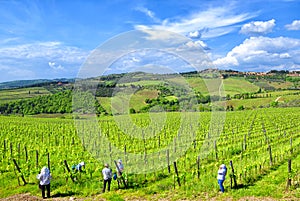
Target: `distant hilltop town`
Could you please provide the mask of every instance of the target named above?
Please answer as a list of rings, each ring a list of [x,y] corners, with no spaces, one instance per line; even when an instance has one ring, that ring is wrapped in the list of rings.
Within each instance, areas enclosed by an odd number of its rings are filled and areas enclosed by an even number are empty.
[[[283,70],[279,71],[275,70],[272,70],[268,72],[243,72],[231,70],[223,70],[225,71],[220,70],[220,71],[222,74],[237,75],[246,75],[263,76],[273,76],[279,74],[285,74],[286,76],[299,77],[300,75],[300,71],[291,71]]]
[[[279,75],[283,76],[294,77],[300,77],[300,70],[295,71],[281,70],[280,71],[276,70],[272,70],[268,72],[250,72],[252,71],[245,72],[233,70],[226,70],[214,69],[210,68],[200,71],[199,73],[207,74],[208,73],[219,73],[223,79],[227,78],[228,77],[250,77],[254,76],[259,77],[267,77]]]

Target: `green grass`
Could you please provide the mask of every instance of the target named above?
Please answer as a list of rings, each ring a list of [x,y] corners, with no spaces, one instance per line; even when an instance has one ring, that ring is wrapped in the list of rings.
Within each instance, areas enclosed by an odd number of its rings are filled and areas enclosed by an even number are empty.
[[[177,100],[178,100],[176,96],[169,96],[165,97],[168,101]]]
[[[285,82],[268,82],[270,86],[271,86],[277,89],[287,89],[292,87],[295,85],[291,82],[287,81]]]
[[[259,198],[260,197],[269,197],[271,196],[278,199],[281,198],[286,197],[290,197],[295,199],[299,199],[300,195],[299,186],[298,186],[299,191],[287,191],[286,187],[288,175],[287,160],[286,162],[279,166],[275,167],[275,170],[272,171],[268,174],[267,174],[260,180],[253,185],[246,188],[242,188],[237,190],[230,190],[234,198],[238,199],[242,197],[251,195]],[[299,163],[300,165],[300,155],[298,155],[298,156],[292,159],[292,171],[297,172],[298,172],[299,168],[300,168]],[[293,183],[294,182],[296,181],[300,182],[298,174],[295,175],[297,176],[292,176],[292,182],[293,180],[292,185],[289,189],[295,189],[295,187],[298,188]]]
[[[220,81],[224,82],[223,83],[224,89],[224,94],[227,95],[227,94],[231,95],[245,93],[250,93],[257,92],[260,88],[242,78],[229,78],[220,80],[216,79],[203,79],[199,77],[195,77],[191,78],[187,78],[187,81],[191,87],[205,95],[211,94],[210,95],[219,95]]]
[[[130,108],[134,108],[137,111],[141,109],[143,107],[147,105],[145,102],[146,99],[153,99],[158,97],[158,91],[156,90],[143,89],[145,90],[141,90],[131,96],[130,103]]]
[[[288,93],[288,91],[282,91],[282,95],[280,92],[272,92],[272,96],[266,97],[266,94],[264,94],[264,98],[243,99],[235,99],[219,102],[223,104],[226,103],[226,105],[231,105],[236,109],[238,107],[243,105],[246,109],[252,109],[262,107],[269,107],[271,102],[275,102],[276,98],[279,103],[284,103],[286,104],[292,101],[299,100],[299,95],[287,95]],[[258,94],[261,95],[262,97],[262,94]]]
[[[109,97],[97,97],[97,99],[101,105],[107,112],[107,113],[111,114],[112,110],[111,112],[111,98]]]
[[[253,93],[258,91],[259,89],[260,88],[242,78],[227,78],[229,79],[224,79],[223,81],[225,92],[225,94],[234,95],[234,94],[249,93]]]
[[[299,90],[284,90],[280,91],[277,91],[267,92],[263,94],[270,94],[274,97],[277,96],[277,97],[279,96],[292,95],[299,92]]]
[[[130,97],[129,104],[129,108],[133,108],[137,111],[139,111],[142,107],[146,106],[145,100],[148,98],[150,99],[157,98],[158,96],[158,91],[156,90],[143,89],[145,90],[140,90],[135,93]],[[109,97],[97,97],[97,99],[107,112],[110,113],[112,112],[111,106],[112,106],[111,98]],[[120,100],[113,99],[117,102],[115,103],[117,103],[119,100],[120,104],[113,104],[115,106],[121,106],[117,109],[119,110],[123,110],[121,108],[122,104]]]
[[[140,80],[142,81],[130,82],[117,84],[117,86],[124,86],[122,85],[128,86],[132,85],[139,86],[137,85],[144,86],[148,86],[159,85],[164,83],[164,81],[160,80]]]
[[[31,98],[37,96],[52,94],[49,91],[42,87],[31,87],[29,88],[24,88],[5,90],[0,90],[0,103],[4,103],[8,102],[22,99]]]
[[[265,98],[247,99],[234,99],[226,101],[226,105],[232,105],[234,108],[235,110],[238,107],[243,105],[246,109],[251,109],[261,107],[259,106],[265,107],[269,106],[272,101],[275,101],[276,98],[275,97],[271,97],[269,98]],[[223,101],[222,103],[224,103]]]
[[[264,89],[268,91],[269,90],[287,89],[288,89],[294,86],[294,84],[292,82],[286,81],[287,82],[283,81],[270,81],[262,79],[258,80],[257,80],[253,82],[253,84]]]

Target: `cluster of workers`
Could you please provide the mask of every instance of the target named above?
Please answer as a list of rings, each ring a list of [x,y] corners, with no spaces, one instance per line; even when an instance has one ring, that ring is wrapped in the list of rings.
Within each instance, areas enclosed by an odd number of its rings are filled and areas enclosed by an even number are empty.
[[[109,190],[110,192],[110,187],[112,178],[113,178],[118,181],[118,186],[120,186],[120,180],[116,178],[121,177],[124,169],[124,166],[121,159],[119,159],[117,163],[116,173],[113,176],[112,170],[107,163],[103,165],[105,166],[104,167],[102,171],[104,183],[103,182],[103,187],[102,192],[104,193],[107,187],[108,192]],[[43,198],[50,198],[50,181],[52,178],[50,171],[48,167],[44,166],[41,170],[39,175],[38,173],[37,178],[39,181],[39,188],[41,189]],[[85,165],[85,164],[86,163],[82,162],[80,163],[72,166],[72,171],[77,172],[82,172]],[[47,190],[47,197],[45,194]]]
[[[112,179],[112,178],[116,179],[118,175],[119,176],[123,176],[122,175],[124,168],[124,166],[120,158],[117,163],[116,173],[113,176],[112,170],[107,163],[103,165],[105,166],[104,167],[102,171],[103,177],[103,187],[102,192],[104,193],[107,186],[107,190],[110,191],[110,187]],[[50,198],[50,181],[52,177],[48,167],[43,167],[41,170],[40,174],[37,175],[37,179],[40,181],[39,184],[39,188],[41,189],[43,198],[46,198],[45,193],[46,190],[47,192],[47,198]],[[224,186],[223,184],[227,173],[227,169],[225,165],[223,164],[219,167],[217,179],[220,189],[221,192],[224,193]],[[76,173],[77,171],[81,172],[83,167],[85,166],[85,162],[82,162],[77,165],[72,166],[72,169],[74,169]],[[118,186],[120,186],[119,182],[120,182],[118,179]]]

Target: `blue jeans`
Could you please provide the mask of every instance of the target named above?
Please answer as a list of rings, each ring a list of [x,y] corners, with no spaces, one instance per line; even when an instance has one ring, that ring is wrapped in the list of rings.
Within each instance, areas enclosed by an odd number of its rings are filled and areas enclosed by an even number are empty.
[[[223,184],[224,180],[218,180],[218,183],[220,187],[221,192],[224,193],[224,188]]]

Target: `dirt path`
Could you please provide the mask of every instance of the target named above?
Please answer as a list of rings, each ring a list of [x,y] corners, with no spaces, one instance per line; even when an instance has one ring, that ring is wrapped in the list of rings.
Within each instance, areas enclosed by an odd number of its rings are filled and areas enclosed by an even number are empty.
[[[0,201],[40,201],[45,200],[64,201],[77,201],[92,200],[103,201],[106,199],[96,197],[82,198],[69,197],[61,198],[42,199],[41,197],[33,196],[29,194],[17,194],[19,195],[14,195],[7,198],[4,198],[0,199]],[[295,200],[293,199],[276,199],[268,197],[260,197],[249,196],[241,198],[237,201],[269,201],[288,200]],[[232,201],[235,199],[228,197],[229,198],[215,197],[208,200],[214,201],[225,200]],[[132,199],[126,199],[124,200],[133,201],[140,201],[140,199],[136,198]],[[153,200],[168,201],[167,199],[157,199],[157,198]]]
[[[275,102],[278,102],[280,100],[281,96],[280,96],[276,98]]]

